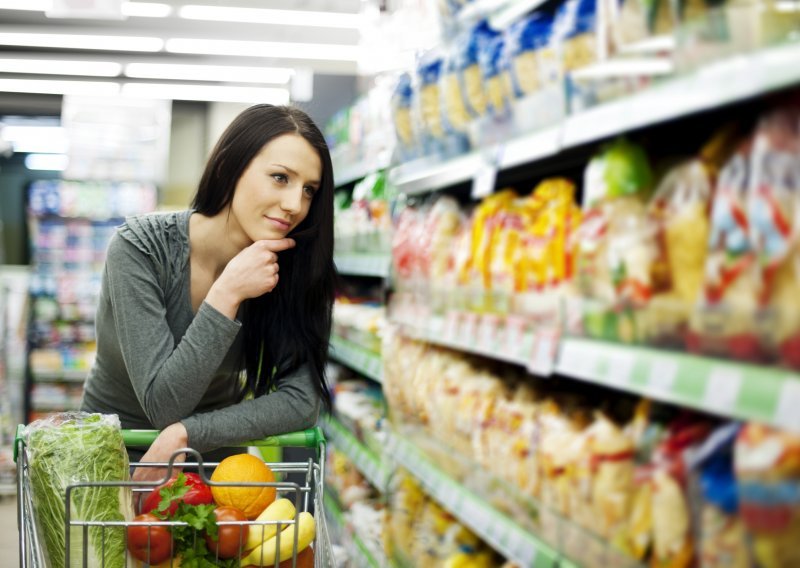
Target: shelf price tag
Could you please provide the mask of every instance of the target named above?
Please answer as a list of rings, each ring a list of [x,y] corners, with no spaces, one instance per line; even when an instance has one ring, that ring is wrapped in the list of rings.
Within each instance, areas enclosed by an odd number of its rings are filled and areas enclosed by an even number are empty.
[[[566,374],[589,380],[595,380],[598,354],[594,347],[566,341],[562,349],[559,367]]]
[[[673,385],[677,374],[678,365],[675,360],[663,358],[652,358],[650,370],[648,377],[648,383],[652,390],[659,394],[671,394]]]
[[[800,433],[800,392],[800,376],[794,375],[786,377],[782,385],[774,418],[777,423],[782,427],[792,430],[796,433]]]
[[[707,380],[704,398],[704,406],[710,409],[726,413],[735,410],[743,378],[742,370],[729,367],[716,366],[712,369]]]
[[[555,367],[559,339],[560,333],[556,330],[540,330],[535,333],[531,353],[531,358],[528,365],[528,370],[532,373],[541,376],[549,376],[553,371]]]
[[[506,317],[505,325],[504,342],[501,348],[503,355],[509,359],[516,360],[519,358],[527,323],[525,319],[518,316],[510,315]]]
[[[607,355],[607,372],[604,378],[610,385],[623,387],[629,384],[632,376],[635,363],[636,360],[634,354],[619,349],[615,349]]]
[[[456,342],[459,334],[460,327],[460,313],[453,311],[447,313],[447,316],[443,335],[441,336],[444,341],[451,344]]]
[[[483,350],[491,352],[495,350],[498,336],[499,318],[493,315],[484,315],[480,320],[478,331],[478,347]]]
[[[472,312],[468,312],[463,315],[463,325],[461,328],[459,338],[461,344],[467,347],[474,347],[477,343],[478,319],[478,314]]]
[[[502,156],[504,149],[503,145],[501,144],[483,153],[480,160],[473,177],[471,195],[473,199],[480,199],[489,195],[494,192],[497,178],[498,165]]]

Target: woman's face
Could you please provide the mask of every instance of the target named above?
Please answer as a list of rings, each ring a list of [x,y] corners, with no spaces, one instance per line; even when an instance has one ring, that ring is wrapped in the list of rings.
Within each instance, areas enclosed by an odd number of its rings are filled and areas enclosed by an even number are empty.
[[[298,134],[291,133],[282,135],[268,142],[254,157],[237,182],[231,206],[232,217],[236,220],[246,237],[251,241],[284,238],[306,218],[314,195],[321,185],[322,165],[318,153],[305,138]]]

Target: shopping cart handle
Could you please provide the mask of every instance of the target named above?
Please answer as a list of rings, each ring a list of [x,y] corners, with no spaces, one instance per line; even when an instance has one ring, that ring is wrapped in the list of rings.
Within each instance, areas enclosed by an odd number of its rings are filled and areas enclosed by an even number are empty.
[[[315,427],[306,430],[277,435],[250,441],[238,445],[241,446],[276,447],[305,447],[309,448],[318,447],[321,443],[325,442],[325,438],[321,428]],[[152,444],[160,432],[156,430],[128,430],[122,429],[122,435],[126,446],[148,446]]]

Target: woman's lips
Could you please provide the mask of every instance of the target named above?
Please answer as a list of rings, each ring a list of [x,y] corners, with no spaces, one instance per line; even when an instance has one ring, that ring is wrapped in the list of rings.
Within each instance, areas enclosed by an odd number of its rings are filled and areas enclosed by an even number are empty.
[[[288,230],[290,227],[290,223],[280,219],[269,217],[265,217],[277,228],[283,230]]]

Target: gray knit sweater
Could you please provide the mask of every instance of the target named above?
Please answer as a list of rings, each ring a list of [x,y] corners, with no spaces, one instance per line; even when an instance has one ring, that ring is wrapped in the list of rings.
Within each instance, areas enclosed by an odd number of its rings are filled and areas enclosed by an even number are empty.
[[[97,356],[85,386],[81,410],[118,414],[124,429],[161,429],[180,420],[186,428],[190,447],[202,452],[233,445],[253,439],[311,427],[316,423],[320,405],[311,376],[306,367],[280,381],[274,393],[235,404],[235,367],[242,349],[241,322],[231,320],[204,302],[195,315],[191,302],[188,228],[191,210],[172,213],[155,213],[127,219],[110,241],[96,316]]]

